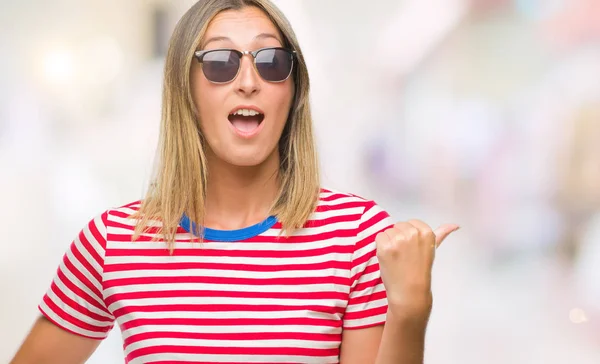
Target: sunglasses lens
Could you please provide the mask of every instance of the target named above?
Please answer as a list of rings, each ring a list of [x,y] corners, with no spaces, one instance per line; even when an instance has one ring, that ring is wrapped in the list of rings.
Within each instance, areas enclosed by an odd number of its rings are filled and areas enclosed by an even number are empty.
[[[228,82],[234,79],[238,72],[240,65],[240,58],[238,54],[229,50],[215,50],[217,51],[212,51],[205,54],[202,61],[203,65],[203,71],[205,76],[209,81],[221,83]]]
[[[272,82],[279,82],[284,80],[289,77],[293,66],[293,55],[288,51],[281,49],[265,49],[258,52],[256,56],[256,67],[259,73],[264,80]]]

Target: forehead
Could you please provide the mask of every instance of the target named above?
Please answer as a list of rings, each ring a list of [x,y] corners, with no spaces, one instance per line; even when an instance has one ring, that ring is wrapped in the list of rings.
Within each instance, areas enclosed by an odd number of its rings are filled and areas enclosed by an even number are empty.
[[[264,11],[256,7],[249,6],[238,10],[229,10],[223,11],[216,15],[210,23],[204,36],[204,43],[212,38],[216,38],[225,37],[230,39],[232,44],[242,47],[250,46],[258,35],[265,34],[272,34],[276,37],[280,44],[283,44],[280,32]]]

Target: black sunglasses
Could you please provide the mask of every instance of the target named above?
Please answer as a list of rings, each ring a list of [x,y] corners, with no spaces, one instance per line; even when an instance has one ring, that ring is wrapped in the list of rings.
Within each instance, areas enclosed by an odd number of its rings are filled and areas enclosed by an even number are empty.
[[[214,83],[227,83],[233,81],[237,76],[239,72],[241,64],[241,58],[247,54],[253,56],[255,69],[264,80],[270,82],[282,82],[288,79],[292,72],[294,65],[294,59],[296,52],[286,48],[276,47],[264,48],[253,51],[241,51],[233,49],[220,49],[195,51],[194,56],[202,65],[203,73],[208,80]]]

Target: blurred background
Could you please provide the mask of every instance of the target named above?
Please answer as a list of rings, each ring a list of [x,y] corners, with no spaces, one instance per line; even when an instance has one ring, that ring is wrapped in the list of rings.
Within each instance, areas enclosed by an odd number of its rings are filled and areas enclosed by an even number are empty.
[[[435,303],[427,338],[427,364],[498,364],[503,363],[600,364],[600,0],[275,0],[294,25],[311,71],[313,107],[325,186],[375,199],[398,220],[421,218],[432,225],[451,221],[463,226],[438,252],[434,272]],[[167,42],[178,18],[195,2],[190,0],[18,0],[0,0],[0,186],[2,247],[0,262],[0,362],[8,362],[38,315],[36,306],[49,285],[63,253],[84,224],[100,212],[141,198],[151,176],[158,134],[162,71]],[[120,334],[116,328],[88,363],[122,363]]]

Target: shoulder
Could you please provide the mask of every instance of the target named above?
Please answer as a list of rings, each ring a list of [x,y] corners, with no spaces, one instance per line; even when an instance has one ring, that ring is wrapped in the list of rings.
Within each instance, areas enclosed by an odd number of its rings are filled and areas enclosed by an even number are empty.
[[[356,194],[325,188],[321,188],[317,210],[317,212],[324,213],[340,216],[352,216],[359,233],[362,231],[374,229],[378,230],[393,225],[390,215],[383,207],[373,200]]]
[[[137,218],[138,218],[137,214],[139,211],[141,205],[141,201],[136,201],[114,207],[110,207],[96,214],[88,223],[87,229],[94,229],[100,231],[105,235],[108,228],[113,227],[128,227],[133,228],[136,224]]]
[[[141,199],[137,201],[131,202],[124,205],[114,207],[107,209],[104,213],[108,222],[114,221],[134,219],[137,215],[140,209],[142,203]]]
[[[321,188],[319,196],[318,206],[336,206],[341,205],[346,206],[367,207],[374,202],[373,201],[352,193],[339,191],[337,190],[325,188]]]
[[[362,209],[362,215],[372,209],[380,210],[384,209],[375,201],[353,193],[337,191],[337,190],[325,188],[321,188],[319,196],[318,209],[325,210],[354,208],[355,209]]]
[[[162,222],[158,219],[151,219],[146,220],[140,212],[142,201],[136,201],[114,207],[108,208],[94,218],[89,224],[95,224],[97,228],[102,234],[106,250],[111,243],[128,243],[134,241],[151,241],[158,236],[162,227]],[[137,232],[140,222],[144,224],[145,228]]]
[[[140,201],[135,202],[114,208],[109,208],[96,214],[91,218],[87,222],[79,231],[72,241],[69,250],[71,255],[69,259],[73,259],[81,265],[92,266],[99,272],[103,265],[104,258],[107,247],[107,243],[110,239],[111,233],[116,232],[115,228],[120,231],[129,230],[133,231],[135,227],[135,219],[130,218],[139,210]]]

